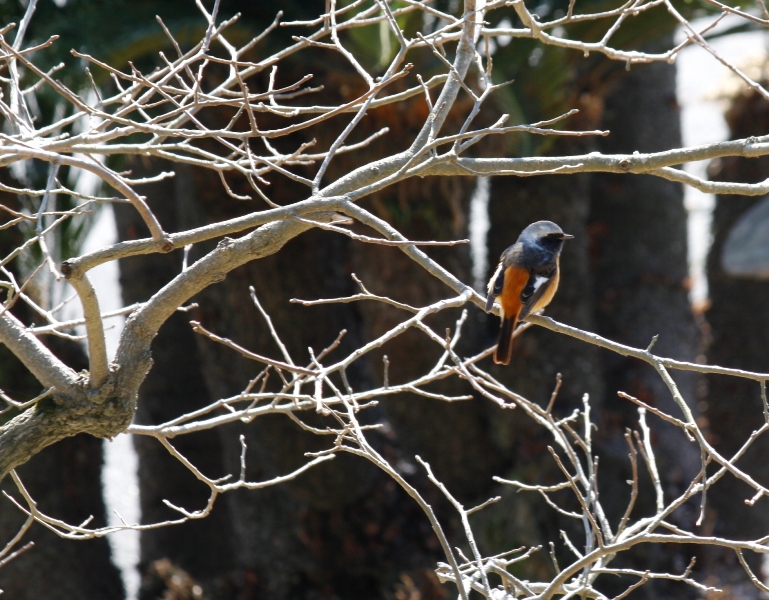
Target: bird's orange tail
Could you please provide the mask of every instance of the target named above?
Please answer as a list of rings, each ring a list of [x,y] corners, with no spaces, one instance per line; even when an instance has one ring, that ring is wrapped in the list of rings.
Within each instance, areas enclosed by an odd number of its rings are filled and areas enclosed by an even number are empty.
[[[497,346],[494,353],[493,359],[496,364],[508,365],[511,359],[513,334],[518,319],[504,317],[502,320]]]

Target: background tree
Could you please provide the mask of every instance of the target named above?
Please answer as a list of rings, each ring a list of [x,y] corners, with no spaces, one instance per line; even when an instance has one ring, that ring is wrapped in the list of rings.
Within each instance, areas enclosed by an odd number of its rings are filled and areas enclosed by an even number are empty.
[[[707,353],[710,361],[726,365],[740,364],[743,369],[764,369],[765,354],[759,350],[766,342],[765,328],[761,325],[765,314],[760,308],[767,293],[767,284],[751,265],[743,262],[741,273],[727,267],[727,244],[733,254],[755,259],[757,237],[740,234],[739,224],[750,224],[759,231],[763,228],[762,206],[766,200],[725,195],[717,197],[713,218],[713,243],[709,253],[707,269],[711,306],[707,313],[708,348]],[[750,407],[760,402],[760,396],[749,386],[720,377],[708,377],[705,399],[705,414],[715,443],[727,453],[735,447],[737,438],[760,428],[762,422],[751,414]],[[766,529],[767,525],[760,507],[765,500],[754,497],[738,482],[731,494],[721,490],[714,490],[712,524],[714,532],[745,537],[757,528]],[[769,131],[769,122],[764,100],[760,95],[744,91],[734,98],[726,115],[732,138],[749,129],[759,132]],[[765,159],[752,160],[727,159],[710,164],[711,175],[715,181],[734,181],[748,183],[765,179],[768,171]],[[766,480],[765,441],[760,441],[747,452],[743,461],[752,468],[760,480]],[[714,552],[708,557],[714,571],[729,572],[735,560],[728,554]],[[753,593],[732,573],[727,580],[736,595]],[[754,507],[760,508],[756,515],[751,511]],[[753,568],[760,568],[756,559]]]

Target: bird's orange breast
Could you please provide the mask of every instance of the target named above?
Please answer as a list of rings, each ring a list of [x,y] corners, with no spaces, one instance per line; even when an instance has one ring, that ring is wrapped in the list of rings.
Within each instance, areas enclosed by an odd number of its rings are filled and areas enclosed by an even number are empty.
[[[503,289],[498,297],[500,305],[506,317],[516,318],[520,312],[521,308],[521,301],[520,296],[529,279],[529,275],[528,271],[516,266],[506,267]]]

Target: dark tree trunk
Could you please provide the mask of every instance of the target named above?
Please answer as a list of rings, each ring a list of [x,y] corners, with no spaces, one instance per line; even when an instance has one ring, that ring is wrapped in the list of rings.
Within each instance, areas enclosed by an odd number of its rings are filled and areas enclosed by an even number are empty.
[[[293,483],[254,492],[240,491],[226,497],[237,525],[235,535],[245,597],[305,598],[334,593],[340,598],[383,597],[394,590],[402,573],[408,570],[425,595],[438,588],[433,575],[423,573],[441,556],[426,518],[406,495],[367,461],[344,455],[303,475]],[[338,235],[315,230],[296,238],[278,254],[235,271],[223,283],[201,295],[201,320],[211,329],[261,353],[279,357],[279,351],[247,292],[252,285],[295,361],[309,364],[308,345],[317,353],[330,344],[343,328],[348,332],[330,359],[339,358],[384,332],[401,317],[373,302],[305,307],[289,304],[291,298],[345,297],[359,291],[351,276],[354,271],[373,293],[383,293],[419,307],[453,293],[413,264],[396,249],[356,243]],[[391,428],[385,438],[373,433],[370,437],[393,462],[420,452],[443,475],[471,491],[478,481],[482,456],[474,453],[474,441],[482,445],[486,439],[478,425],[482,416],[473,402],[454,406],[413,396],[407,400],[382,399],[382,409],[364,411],[361,418],[380,421],[385,415]],[[455,239],[467,236],[467,204],[472,181],[430,179],[401,185],[372,199],[375,211],[411,237],[422,239]],[[237,435],[245,435],[249,479],[259,481],[289,472],[307,461],[303,453],[328,447],[331,440],[304,432],[286,417],[276,416],[221,430],[230,470],[237,471],[241,448]],[[203,339],[199,343],[204,355],[204,373],[215,398],[238,393],[262,367],[233,356],[232,352]],[[410,333],[384,348],[391,358],[390,381],[394,383],[428,371],[442,351],[422,334]],[[366,389],[382,379],[380,352],[355,363],[347,374],[353,389]],[[434,256],[464,280],[470,279],[469,252],[463,248],[433,252]],[[288,185],[273,189],[273,199],[282,205],[296,199]],[[335,424],[314,414],[301,414],[297,416],[315,426]],[[458,314],[430,322],[440,332],[453,325]],[[212,220],[223,202],[205,202]],[[417,209],[420,198],[435,198]],[[465,336],[472,337],[472,328],[466,327]]]
[[[189,323],[189,314],[179,312],[162,327],[152,347],[154,366],[141,387],[136,422],[142,424],[157,424],[208,404],[210,396],[201,372],[200,359]],[[174,567],[186,570],[195,580],[208,581],[229,569],[234,558],[229,536],[222,533],[229,528],[229,516],[226,503],[219,501],[208,518],[189,522],[182,525],[145,531],[141,533],[140,569],[144,576],[141,598],[156,598],[158,589],[163,589],[162,576],[152,566],[155,561],[168,558]],[[199,510],[205,507],[209,494],[208,488],[201,483],[154,439],[136,436],[135,445],[139,459],[140,504],[143,524],[179,518],[179,514],[162,503],[165,499],[188,510]],[[145,190],[153,211],[166,230],[174,231],[201,224],[196,209],[198,201],[189,169],[176,168],[177,178],[148,186]],[[169,254],[134,257],[120,262],[122,296],[126,305],[145,300],[180,271],[182,264],[181,251]],[[222,449],[216,432],[202,432],[172,440],[173,445],[206,475],[216,478],[222,475]],[[120,241],[148,235],[140,218],[131,206],[117,205],[115,211]],[[134,163],[134,172],[143,172],[148,168]]]
[[[91,598],[95,600],[117,600],[123,597],[123,587],[119,572],[111,561],[111,552],[106,538],[77,542],[62,538],[35,522],[15,550],[32,541],[36,545],[0,569],[0,588],[8,598],[27,600],[52,597],[52,588],[56,590],[55,597],[64,600]],[[102,495],[101,478],[103,441],[90,435],[80,434],[47,448],[16,471],[41,512],[70,524],[78,525],[90,516],[94,517],[89,527],[106,527],[106,513]],[[31,398],[41,392],[40,385],[6,349],[2,348],[0,387],[16,399]],[[79,344],[58,338],[46,338],[46,342],[66,364],[77,370],[87,368],[87,359]],[[16,533],[27,517],[7,500],[3,499],[4,505],[0,511],[0,539],[5,545]],[[3,489],[26,506],[11,478],[7,477],[2,484]]]
[[[291,484],[252,492],[240,491],[226,497],[236,524],[234,532],[243,597],[308,598],[333,594],[340,598],[381,598],[393,593],[405,571],[425,597],[443,593],[429,570],[442,555],[427,520],[410,498],[366,461],[344,455],[305,474]],[[278,254],[236,270],[222,284],[201,294],[201,321],[213,330],[259,353],[281,356],[247,291],[252,284],[295,361],[309,364],[308,345],[317,353],[330,344],[343,328],[348,332],[330,359],[342,356],[384,332],[402,317],[396,310],[374,302],[306,307],[289,304],[291,298],[339,297],[359,292],[351,276],[354,271],[369,289],[420,307],[454,293],[407,260],[397,249],[362,244],[316,229],[296,238]],[[362,419],[387,420],[387,435],[371,434],[370,438],[391,461],[408,469],[415,452],[421,453],[456,494],[472,498],[482,494],[495,464],[488,441],[485,409],[476,401],[452,405],[419,397],[383,400],[380,408],[362,413]],[[467,237],[468,202],[473,183],[471,179],[450,180],[434,178],[404,183],[366,200],[366,206],[414,239],[453,239]],[[305,452],[327,448],[332,440],[305,433],[286,417],[276,416],[220,430],[230,471],[237,472],[241,448],[237,437],[242,433],[247,446],[248,479],[259,481],[289,472],[306,462]],[[347,375],[353,388],[364,389],[382,380],[382,353],[390,356],[390,381],[394,383],[429,370],[442,351],[422,334],[412,331],[352,366]],[[205,378],[215,398],[240,392],[262,367],[234,356],[232,352],[201,338]],[[403,129],[419,125],[423,110],[416,101],[417,109],[397,114],[385,110],[370,117],[356,134],[363,136],[387,124],[400,145],[410,136]],[[470,281],[469,250],[465,247],[435,250],[430,254],[463,280]],[[307,191],[282,182],[270,189],[271,199],[283,205],[304,197]],[[224,202],[214,183],[200,189],[215,190],[204,204],[209,220],[220,218],[231,202]],[[344,156],[332,165],[329,180],[367,160],[367,151]],[[429,321],[440,335],[459,317],[458,313]],[[334,425],[315,414],[297,415],[314,426]],[[471,320],[464,330],[465,340],[472,340],[475,333]],[[326,147],[336,132],[324,131],[320,145]],[[426,485],[426,493],[439,499],[437,491]],[[467,392],[438,386],[435,391]],[[422,486],[425,478],[419,473],[414,480]]]
[[[576,238],[566,243],[561,259],[561,274],[558,292],[544,313],[566,324],[593,331],[592,302],[585,223],[588,210],[587,177],[550,177],[515,178],[504,177],[492,178],[490,190],[489,270],[488,278],[497,266],[500,253],[515,241],[524,227],[538,220],[552,220]],[[593,399],[603,391],[596,353],[593,347],[537,327],[530,327],[514,341],[512,362],[507,366],[487,365],[492,375],[529,400],[546,406],[555,387],[557,373],[562,374],[562,386],[554,406],[555,413],[564,416],[582,405],[582,395],[589,394]],[[571,520],[561,518],[544,504],[538,494],[516,493],[512,487],[498,486],[488,495],[501,494],[504,500],[481,512],[476,519],[483,540],[490,553],[517,546],[541,544],[545,540],[558,540],[561,528],[571,532]],[[490,404],[485,407],[491,424],[490,437],[494,445],[494,452],[502,461],[503,469],[495,473],[504,477],[545,484],[560,480],[562,476],[546,447],[553,444],[552,437],[519,410],[503,411]],[[499,325],[498,317],[486,316],[480,325],[484,331],[484,347],[496,343]],[[528,577],[550,577],[551,563],[546,555],[530,560]],[[570,146],[555,151],[580,151]],[[561,560],[572,560],[564,554]]]
[[[597,333],[621,343],[645,349],[656,335],[660,335],[653,351],[662,356],[691,361],[696,357],[700,339],[688,298],[687,217],[680,185],[649,176],[595,175],[589,224]],[[599,150],[608,153],[660,151],[681,146],[679,112],[675,92],[675,67],[664,62],[636,67],[617,80],[606,99],[602,127],[612,133],[599,141]],[[615,396],[621,390],[675,416],[681,415],[662,379],[648,365],[604,351],[601,355],[606,394],[599,399],[600,423],[597,439],[602,457],[602,496],[614,518],[622,514],[630,490],[622,483],[629,478],[628,448],[623,438],[626,426],[638,430],[636,406]],[[699,449],[678,428],[648,416],[667,499],[680,494],[700,469]],[[692,553],[691,549],[667,549],[663,553],[658,550],[640,556],[647,568],[682,572]],[[641,588],[648,597],[681,597],[689,591],[678,584],[655,583]],[[695,375],[676,373],[672,374],[682,394],[696,415]],[[653,506],[653,493],[646,481],[639,508],[648,512]],[[675,516],[689,527],[693,524],[696,507]]]
[[[738,196],[718,196],[714,210],[712,226],[713,242],[708,259],[707,267],[711,307],[705,315],[711,331],[707,354],[708,363],[760,372],[769,372],[769,310],[769,282],[732,276],[724,270],[721,259],[727,236],[737,221],[749,208],[767,200]],[[758,383],[731,377],[708,377],[705,414],[715,447],[725,456],[732,456],[751,434],[765,423]],[[744,502],[754,496],[754,491],[738,480],[730,477],[714,488],[709,495],[711,512],[708,517],[714,534],[740,539],[754,539],[769,532],[769,500],[761,497],[752,508]],[[759,94],[748,93],[736,98],[727,116],[732,139],[769,134],[769,110]],[[769,158],[725,159],[711,165],[712,178],[721,181],[754,183],[764,180],[769,172]],[[757,597],[755,587],[747,581],[747,577],[732,552],[714,552],[710,555],[710,565],[726,585],[750,598]],[[763,485],[769,484],[769,464],[766,459],[769,442],[765,437],[757,440],[738,465]],[[757,573],[760,569],[761,557],[746,553],[746,558]]]
[[[487,401],[480,398],[453,403],[406,394],[383,401],[383,409],[404,461],[420,471],[413,458],[416,453],[430,463],[436,475],[452,492],[465,501],[475,501],[489,490],[492,475],[500,464],[491,442]],[[468,222],[469,204],[475,182],[472,178],[427,178],[403,183],[375,195],[364,203],[368,209],[389,222],[410,239],[450,240],[469,237]],[[456,294],[396,249],[363,244],[355,249],[352,258],[354,269],[373,293],[389,296],[415,307],[421,307]],[[413,329],[371,355],[372,367],[379,382],[384,380],[383,356],[387,355],[389,363],[389,383],[396,384],[411,380],[428,373],[444,351],[420,331]],[[382,303],[368,302],[362,305],[364,339],[374,339],[396,325],[404,316],[403,311]],[[468,245],[441,249],[426,249],[427,253],[462,281],[472,282],[472,265]],[[468,305],[469,316],[462,329],[461,355],[478,352],[478,321],[482,312]],[[461,310],[444,312],[426,323],[443,338],[448,327],[454,333]],[[455,379],[430,387],[433,392],[457,396],[472,393],[470,386]]]
[[[343,455],[302,475],[294,482],[256,491],[244,490],[228,493],[225,499],[234,518],[233,540],[237,558],[233,566],[240,572],[238,585],[243,598],[305,598],[331,589],[341,597],[370,592],[375,573],[365,572],[371,563],[360,564],[360,524],[355,522],[353,504],[371,491],[375,473],[374,467],[358,457]],[[306,233],[289,243],[280,253],[236,270],[221,284],[201,294],[200,318],[205,327],[255,352],[283,359],[264,321],[248,294],[252,284],[263,307],[267,311],[294,361],[302,366],[310,364],[309,346],[316,356],[333,342],[343,329],[348,332],[332,356],[340,358],[359,345],[360,336],[357,311],[349,305],[306,307],[288,303],[291,298],[316,298],[345,296],[353,292],[348,269],[349,244],[341,236],[315,230]],[[246,445],[247,480],[264,481],[294,471],[309,460],[304,453],[328,448],[333,438],[306,433],[286,416],[275,415],[260,418],[247,425],[240,424],[219,428],[227,472],[238,473],[241,453],[240,434]],[[262,371],[263,365],[243,359],[230,350],[202,338],[198,340],[203,358],[203,372],[214,399],[239,394]],[[356,363],[347,374],[353,389],[369,385],[365,368]],[[336,422],[312,412],[296,416],[316,427],[334,427]],[[266,389],[280,389],[280,379],[272,373]]]

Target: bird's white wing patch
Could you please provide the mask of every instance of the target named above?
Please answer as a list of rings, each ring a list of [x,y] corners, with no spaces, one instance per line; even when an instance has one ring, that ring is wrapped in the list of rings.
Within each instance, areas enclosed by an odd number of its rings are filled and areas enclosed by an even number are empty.
[[[490,294],[492,293],[495,283],[503,267],[502,261],[500,262],[497,268],[494,273],[491,277],[487,286],[487,293]]]
[[[549,277],[542,276],[540,275],[536,275],[532,284],[533,286],[533,293],[536,293],[540,287],[550,279]]]

